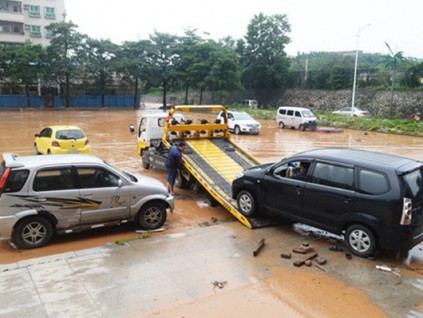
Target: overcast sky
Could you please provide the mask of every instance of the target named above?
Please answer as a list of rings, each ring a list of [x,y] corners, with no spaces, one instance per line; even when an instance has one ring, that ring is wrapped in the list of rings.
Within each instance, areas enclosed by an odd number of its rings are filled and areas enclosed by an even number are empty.
[[[285,48],[291,57],[299,52],[324,51],[351,51],[357,48],[357,34],[360,34],[358,49],[367,53],[388,53],[385,43],[386,41],[395,52],[402,51],[405,56],[423,58],[423,0],[252,0],[131,0],[65,0],[67,19],[78,25],[78,31],[97,39],[109,39],[117,44],[127,41],[146,39],[155,31],[178,35],[182,35],[185,29],[198,29],[197,34],[204,38],[212,38],[216,40],[228,36],[239,39],[245,36],[248,24],[255,15],[261,12],[267,15],[278,14],[286,14],[291,27],[290,37],[292,42]]]

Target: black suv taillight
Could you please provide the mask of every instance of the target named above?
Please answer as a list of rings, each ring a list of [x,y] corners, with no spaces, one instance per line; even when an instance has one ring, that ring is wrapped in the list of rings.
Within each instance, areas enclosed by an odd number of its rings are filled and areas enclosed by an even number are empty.
[[[402,215],[400,223],[402,225],[409,225],[411,224],[412,216],[412,200],[409,198],[403,198],[403,206]]]

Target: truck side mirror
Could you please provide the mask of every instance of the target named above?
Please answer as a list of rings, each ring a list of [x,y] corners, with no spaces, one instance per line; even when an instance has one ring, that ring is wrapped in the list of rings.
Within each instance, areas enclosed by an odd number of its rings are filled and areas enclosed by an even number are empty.
[[[129,130],[132,135],[135,131],[135,128],[133,124],[130,124],[129,126]]]

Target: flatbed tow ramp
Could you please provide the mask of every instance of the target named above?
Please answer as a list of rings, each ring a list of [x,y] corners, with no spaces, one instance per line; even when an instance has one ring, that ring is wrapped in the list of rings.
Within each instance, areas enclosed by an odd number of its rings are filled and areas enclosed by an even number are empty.
[[[236,200],[232,199],[231,194],[231,185],[237,174],[244,170],[260,164],[259,161],[249,154],[236,144],[230,140],[230,135],[226,123],[205,123],[197,125],[181,123],[175,125],[171,125],[173,116],[176,111],[190,112],[210,109],[213,111],[226,111],[226,107],[213,105],[211,106],[176,106],[171,109],[164,132],[164,142],[166,146],[170,147],[170,142],[175,140],[184,141],[188,146],[183,155],[183,165],[188,172],[200,183],[209,194],[248,228],[255,228],[273,225],[282,223],[280,219],[271,217],[256,218],[246,217],[238,211]],[[170,135],[171,136],[176,136],[169,141]]]

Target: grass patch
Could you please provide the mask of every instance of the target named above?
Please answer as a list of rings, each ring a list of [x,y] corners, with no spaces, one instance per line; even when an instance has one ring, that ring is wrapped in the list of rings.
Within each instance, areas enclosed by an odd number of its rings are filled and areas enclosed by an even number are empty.
[[[123,240],[116,240],[114,243],[114,244],[122,246],[125,245],[130,242],[133,241],[144,239],[147,239],[151,237],[151,234],[147,233],[146,234],[140,235],[139,235],[136,237],[130,238]]]

